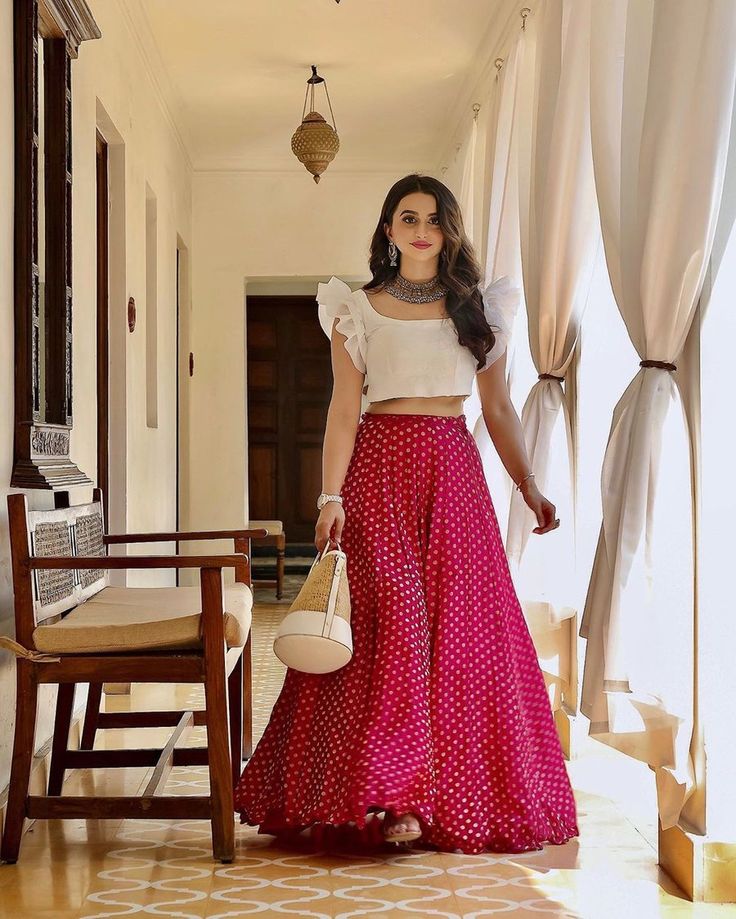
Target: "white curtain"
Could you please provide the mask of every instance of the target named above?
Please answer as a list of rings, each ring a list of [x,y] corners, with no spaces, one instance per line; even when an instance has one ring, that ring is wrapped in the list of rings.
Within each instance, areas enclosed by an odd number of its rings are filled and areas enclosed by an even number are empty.
[[[736,2],[723,0],[587,0],[591,15],[591,122],[594,169],[606,261],[617,305],[633,344],[641,358],[677,365],[691,324],[707,268],[720,207],[736,76]],[[598,739],[650,765],[655,772],[662,827],[674,826],[694,783],[689,749],[693,720],[693,551],[690,441],[675,372],[656,366],[640,368],[615,408],[601,476],[603,517],[580,633],[587,641],[581,710],[591,720],[590,733]]]
[[[477,214],[475,206],[476,194],[475,184],[477,180],[476,171],[479,136],[477,118],[473,118],[462,147],[457,155],[462,157],[461,162],[460,189],[457,196],[462,215],[464,228],[469,239],[476,249],[478,244],[477,235],[475,230]],[[474,380],[471,393],[465,401],[463,410],[466,415],[467,423],[471,430],[481,410],[480,401]]]
[[[534,16],[527,20],[519,94],[520,123],[519,172],[521,248],[531,354],[537,378],[528,393],[521,415],[526,447],[537,486],[555,504],[561,528],[541,536],[531,534],[538,521],[518,490],[512,489],[506,548],[514,579],[530,629],[536,637],[559,628],[561,621],[574,617],[581,604],[575,569],[575,503],[574,384],[563,392],[562,379],[577,368],[572,363],[590,287],[599,235],[590,143],[589,94],[590,17],[588,8],[574,0],[544,0]]]
[[[487,241],[484,272],[487,281],[507,275],[515,286],[521,287],[521,269],[519,243],[517,148],[517,85],[519,69],[520,44],[517,40],[494,79],[487,149],[490,196],[488,211]],[[512,482],[499,458],[485,425],[475,385],[473,395],[465,402],[465,412],[483,463],[484,471],[501,529],[505,527]],[[515,350],[523,340],[520,324],[523,311],[518,309],[514,332],[509,343],[506,359],[507,379],[510,385],[513,374]]]
[[[476,156],[478,132],[477,127],[477,118],[473,118],[465,141],[463,145],[463,167],[459,202],[463,217],[464,226],[468,237],[472,243],[476,244],[475,233],[475,210],[474,206],[475,196],[476,164]]]

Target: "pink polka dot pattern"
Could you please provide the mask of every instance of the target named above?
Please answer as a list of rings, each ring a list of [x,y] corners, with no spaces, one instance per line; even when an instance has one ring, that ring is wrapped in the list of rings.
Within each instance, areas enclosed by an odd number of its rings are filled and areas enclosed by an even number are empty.
[[[353,821],[364,829],[369,811],[415,812],[424,830],[423,841],[442,850],[517,852],[541,848],[544,842],[560,844],[577,835],[576,808],[541,669],[512,581],[478,450],[464,416],[363,413],[342,491],[346,520],[340,544],[346,553],[351,596],[354,655],[349,664],[332,674],[316,675],[289,670],[267,726],[236,788],[235,806],[243,821],[266,833],[316,824],[318,832]]]

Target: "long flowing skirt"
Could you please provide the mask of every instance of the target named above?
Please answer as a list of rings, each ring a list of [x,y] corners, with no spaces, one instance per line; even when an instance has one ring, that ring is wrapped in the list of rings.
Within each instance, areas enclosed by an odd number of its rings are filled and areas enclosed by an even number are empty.
[[[345,523],[340,544],[347,556],[354,652],[351,662],[335,673],[316,675],[289,670],[266,728],[236,787],[235,804],[242,821],[270,834],[289,828],[353,825],[365,829],[369,812],[414,813],[422,825],[424,841],[442,850],[519,852],[565,842],[578,834],[575,803],[537,655],[511,579],[498,524],[479,453],[464,416],[364,413],[361,418],[342,491]]]

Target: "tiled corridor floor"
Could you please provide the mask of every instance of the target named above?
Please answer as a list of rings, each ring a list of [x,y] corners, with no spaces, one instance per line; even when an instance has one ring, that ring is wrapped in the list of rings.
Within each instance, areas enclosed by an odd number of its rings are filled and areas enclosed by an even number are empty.
[[[207,822],[119,821],[38,821],[25,836],[19,862],[14,866],[0,865],[0,918],[32,917],[62,919],[119,916],[234,917],[258,915],[345,919],[411,916],[472,919],[505,914],[521,919],[544,916],[589,919],[670,919],[736,917],[736,906],[692,905],[656,865],[655,826],[650,771],[589,740],[582,754],[568,765],[576,794],[581,836],[565,845],[519,855],[453,855],[391,847],[372,853],[310,851],[308,841],[288,849],[252,828],[237,827],[237,860],[229,866],[213,862]],[[292,592],[279,603],[269,602],[273,591],[257,590],[254,629],[254,683],[257,688],[255,733],[258,738],[283,677],[283,668],[271,652],[271,637]],[[71,773],[64,793],[84,794],[103,787],[107,793],[134,793],[147,779],[149,771],[130,769],[105,774]],[[168,792],[197,793],[207,784],[206,769],[174,769],[167,787]],[[199,687],[177,686],[177,703],[198,703]],[[125,741],[149,746],[156,731],[125,731]],[[157,697],[146,696],[147,708],[170,707],[165,686]],[[128,697],[107,697],[107,708],[128,706]],[[100,743],[121,743],[120,732],[108,732]],[[133,704],[144,705],[135,686]]]

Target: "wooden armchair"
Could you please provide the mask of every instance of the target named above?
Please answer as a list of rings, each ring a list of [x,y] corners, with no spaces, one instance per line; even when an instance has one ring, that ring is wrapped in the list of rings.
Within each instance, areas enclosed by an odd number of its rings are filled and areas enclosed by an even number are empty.
[[[239,777],[242,754],[251,755],[251,622],[250,539],[265,536],[264,530],[251,530],[105,535],[102,493],[95,488],[92,503],[69,507],[63,497],[52,511],[28,511],[25,494],[10,494],[8,500],[16,620],[17,688],[15,736],[7,809],[0,858],[13,864],[18,858],[24,818],[109,818],[204,819],[211,820],[214,857],[226,863],[234,857],[233,783]],[[100,713],[99,708],[102,682],[191,682],[204,684],[205,711]],[[66,769],[107,767],[152,766],[153,774],[141,796],[112,797],[60,796]],[[34,746],[38,684],[59,684],[47,796],[29,796],[28,789]],[[233,538],[235,554],[204,556],[108,556],[107,546],[121,543],[220,539]],[[107,569],[199,568],[200,587],[135,588],[108,585]],[[97,728],[174,726],[170,740],[160,749],[92,750]],[[210,795],[192,796],[159,794],[173,765],[209,765]],[[80,750],[67,750],[76,683],[91,683]],[[177,744],[195,723],[207,725],[207,747],[178,749]],[[237,583],[224,588],[221,569],[234,567]]]

